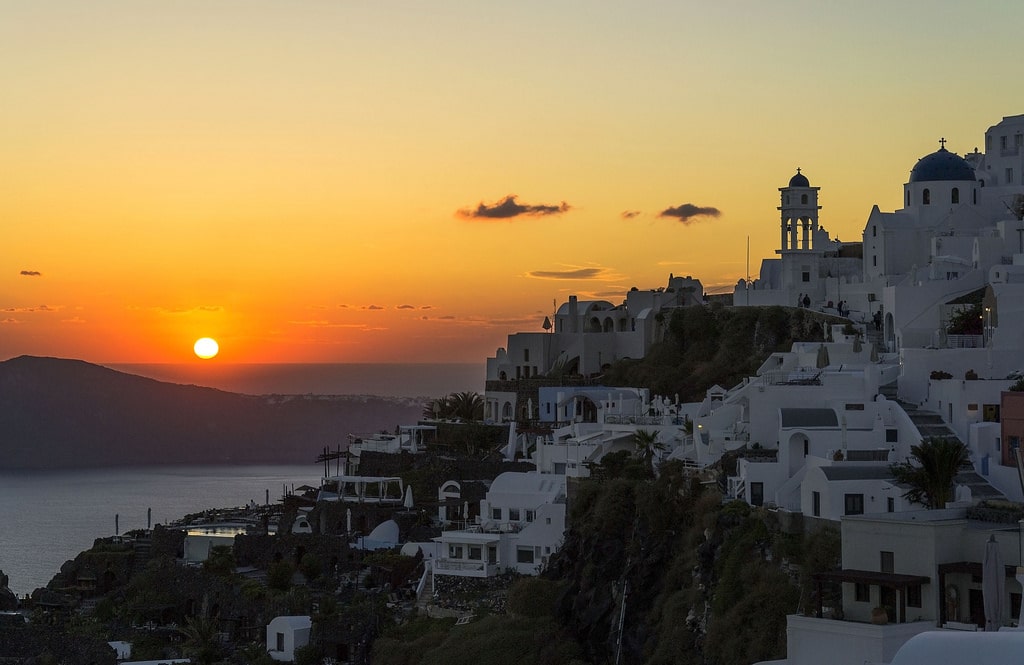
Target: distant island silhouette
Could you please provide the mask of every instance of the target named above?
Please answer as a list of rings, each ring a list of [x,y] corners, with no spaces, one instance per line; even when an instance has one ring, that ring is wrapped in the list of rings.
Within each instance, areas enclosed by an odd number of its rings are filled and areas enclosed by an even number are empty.
[[[172,384],[121,372],[79,360],[44,357],[21,356],[0,363],[0,470],[164,464],[261,464],[313,462],[326,445],[333,448],[345,442],[348,434],[392,429],[397,424],[417,421],[422,412],[422,400],[365,396],[274,395],[251,396],[192,385]]]

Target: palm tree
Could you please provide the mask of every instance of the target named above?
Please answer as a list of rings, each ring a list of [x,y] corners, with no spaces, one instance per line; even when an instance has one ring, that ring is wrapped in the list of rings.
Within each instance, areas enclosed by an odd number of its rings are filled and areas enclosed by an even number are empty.
[[[485,402],[483,397],[478,393],[471,391],[465,391],[463,392],[453,393],[449,396],[452,406],[454,416],[465,421],[479,421],[483,420]]]
[[[910,489],[905,492],[903,496],[913,502],[922,504],[931,509],[944,508],[947,502],[952,499],[954,494],[953,481],[960,468],[969,462],[969,452],[965,445],[957,439],[937,438],[929,438],[911,447],[912,460],[891,465],[890,469],[897,481],[910,485]]]
[[[179,629],[184,638],[183,647],[183,652],[200,664],[210,664],[216,662],[221,653],[218,637],[218,623],[216,619],[208,616],[195,616],[187,618],[184,627]]]
[[[427,418],[450,419],[459,419],[466,421],[483,421],[485,401],[481,394],[471,391],[452,393],[446,396],[428,402],[424,408],[423,415]]]
[[[449,396],[444,396],[430,401],[425,406],[423,412],[423,417],[427,419],[440,419],[449,417],[452,410]]]
[[[665,449],[665,445],[658,441],[659,432],[643,429],[636,429],[630,438],[634,445],[636,456],[642,461],[646,463],[651,463],[657,451],[661,451]]]

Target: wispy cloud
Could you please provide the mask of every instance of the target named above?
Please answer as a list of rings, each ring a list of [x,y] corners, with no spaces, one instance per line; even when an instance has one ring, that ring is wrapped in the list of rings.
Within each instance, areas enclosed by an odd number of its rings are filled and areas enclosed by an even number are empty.
[[[69,319],[62,319],[60,323],[78,324],[82,324],[86,323],[86,320],[80,317],[76,316]]]
[[[401,310],[411,310],[416,309],[416,307],[412,305],[407,304],[403,304],[398,306],[397,305],[396,309]]]
[[[7,325],[18,325],[22,323],[21,321],[12,317],[10,317],[0,320],[0,324]]]
[[[382,310],[386,308],[383,307],[375,304],[373,304],[366,306],[362,307],[362,309],[372,311]]]
[[[546,216],[560,214],[570,211],[571,207],[564,201],[557,205],[545,204],[518,204],[516,195],[509,195],[500,201],[489,205],[481,202],[474,208],[465,208],[457,210],[456,215],[465,219],[510,219],[522,216]]]
[[[32,270],[21,270],[19,274],[23,276],[36,277],[43,275],[40,271]]]
[[[627,210],[620,213],[621,218],[626,219],[631,219],[636,217],[640,215],[642,211],[634,210]]]
[[[668,217],[675,218],[684,224],[690,224],[696,221],[696,217],[711,217],[716,218],[721,215],[721,211],[715,207],[705,206],[700,206],[690,203],[685,203],[678,206],[668,208],[659,213],[659,217]]]
[[[387,329],[376,326],[372,326],[362,323],[340,323],[317,319],[313,320],[291,320],[287,323],[291,325],[310,328],[325,329],[349,329],[361,331],[374,330],[383,330]]]
[[[602,267],[592,267],[567,267],[566,269],[554,270],[536,270],[528,272],[526,276],[537,279],[558,280],[597,280],[606,281],[620,278],[608,268]]]
[[[43,304],[45,305],[22,307],[12,307],[0,309],[0,311],[10,313],[23,313],[46,312],[56,312],[63,308],[61,307],[53,307]]]
[[[223,311],[224,307],[217,305],[201,305],[190,307],[176,307],[158,306],[149,308],[161,314],[173,316],[189,314],[200,312],[216,312]]]

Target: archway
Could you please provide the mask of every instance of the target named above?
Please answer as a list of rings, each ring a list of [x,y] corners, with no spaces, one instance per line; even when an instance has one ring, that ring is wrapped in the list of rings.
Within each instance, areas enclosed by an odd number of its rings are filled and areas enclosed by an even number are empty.
[[[791,436],[788,443],[789,471],[790,476],[794,475],[805,463],[805,458],[809,453],[809,439],[805,433],[801,432],[797,432]]]

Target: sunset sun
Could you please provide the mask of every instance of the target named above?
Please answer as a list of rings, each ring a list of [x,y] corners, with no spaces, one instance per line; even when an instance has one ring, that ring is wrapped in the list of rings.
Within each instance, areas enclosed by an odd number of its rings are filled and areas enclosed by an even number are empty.
[[[207,337],[197,339],[193,346],[196,356],[202,359],[210,359],[217,355],[219,350],[219,345],[214,339]]]

